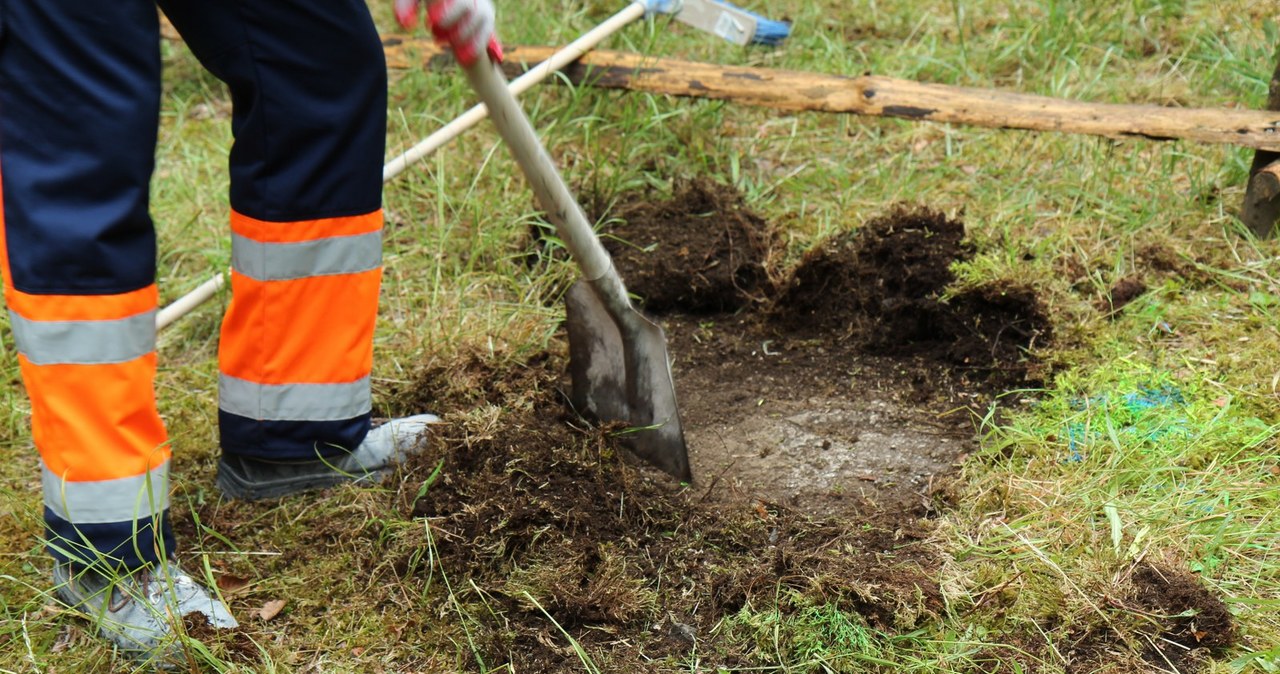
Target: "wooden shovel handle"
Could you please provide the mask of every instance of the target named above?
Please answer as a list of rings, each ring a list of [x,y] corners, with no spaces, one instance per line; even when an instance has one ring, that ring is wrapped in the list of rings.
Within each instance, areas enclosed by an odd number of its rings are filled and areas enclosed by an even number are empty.
[[[609,255],[594,232],[577,200],[573,197],[551,158],[537,137],[532,125],[507,87],[505,79],[496,65],[483,59],[465,68],[469,83],[489,109],[490,117],[528,180],[539,202],[557,229],[558,234],[582,269],[585,278],[608,296],[600,298],[614,313],[630,308],[630,303]]]

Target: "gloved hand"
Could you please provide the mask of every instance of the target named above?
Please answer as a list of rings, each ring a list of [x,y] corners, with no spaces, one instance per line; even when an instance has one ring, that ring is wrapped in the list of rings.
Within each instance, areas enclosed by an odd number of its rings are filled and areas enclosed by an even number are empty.
[[[495,32],[496,12],[491,0],[395,0],[395,10],[397,19],[404,28],[411,28],[415,22],[420,4],[427,4],[426,23],[438,43],[450,46],[459,62],[464,66],[472,65],[482,54],[487,53],[491,61],[502,62],[502,49]]]

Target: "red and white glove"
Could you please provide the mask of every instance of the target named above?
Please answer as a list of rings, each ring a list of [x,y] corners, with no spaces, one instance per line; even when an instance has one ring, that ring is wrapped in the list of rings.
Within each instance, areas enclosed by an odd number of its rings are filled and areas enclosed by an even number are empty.
[[[491,0],[395,0],[395,13],[402,27],[411,28],[416,21],[420,4],[427,4],[426,22],[437,42],[450,47],[458,60],[464,66],[470,66],[484,53],[493,61],[502,62],[502,49],[495,32],[496,12]]]

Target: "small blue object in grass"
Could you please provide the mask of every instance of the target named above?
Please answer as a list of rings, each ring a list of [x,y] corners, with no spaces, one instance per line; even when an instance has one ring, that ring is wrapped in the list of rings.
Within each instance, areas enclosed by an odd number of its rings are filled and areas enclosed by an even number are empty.
[[[1085,445],[1084,438],[1085,432],[1084,425],[1079,423],[1072,423],[1068,425],[1068,447],[1069,455],[1066,462],[1074,463],[1083,462],[1085,457],[1080,450]]]
[[[1174,413],[1177,408],[1187,404],[1184,394],[1175,386],[1166,385],[1158,387],[1143,386],[1138,391],[1120,395],[1102,394],[1084,398],[1077,398],[1070,401],[1071,409],[1081,411],[1094,407],[1125,411],[1131,416],[1115,430],[1119,435],[1152,442],[1175,438],[1190,438],[1190,431],[1186,428],[1187,418]],[[1084,452],[1097,439],[1103,439],[1104,433],[1090,432],[1085,424],[1078,422],[1069,422],[1067,427],[1068,455],[1065,461],[1071,463],[1081,462],[1086,458]]]

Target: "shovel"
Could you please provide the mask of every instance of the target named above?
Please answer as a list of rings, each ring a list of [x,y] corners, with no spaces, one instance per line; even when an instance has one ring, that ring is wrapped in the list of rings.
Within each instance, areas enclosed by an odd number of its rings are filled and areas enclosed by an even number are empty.
[[[600,421],[620,421],[628,425],[622,436],[625,444],[641,458],[684,482],[692,479],[671,373],[664,332],[632,307],[626,290],[611,260],[520,107],[497,66],[483,56],[464,69],[473,89],[489,109],[489,114],[563,242],[581,268],[584,278],[574,283],[566,295],[573,405],[581,412]]]

